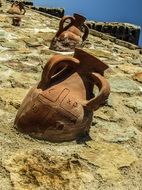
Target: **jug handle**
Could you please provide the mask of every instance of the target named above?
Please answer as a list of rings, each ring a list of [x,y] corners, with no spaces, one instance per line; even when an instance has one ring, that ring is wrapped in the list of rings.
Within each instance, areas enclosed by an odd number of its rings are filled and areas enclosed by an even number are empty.
[[[92,99],[88,101],[86,105],[88,109],[95,110],[97,110],[100,106],[104,104],[108,98],[108,97],[110,93],[110,86],[108,82],[103,76],[98,73],[93,73],[92,72],[91,77],[94,83],[98,86],[99,90],[99,94],[97,96]]]
[[[89,33],[89,29],[87,25],[85,24],[83,24],[83,26],[85,29],[84,36],[83,34],[82,39],[84,42],[87,38]]]
[[[68,28],[70,24],[75,20],[75,18],[71,16],[65,16],[61,19],[59,27],[59,30],[63,31],[66,27]],[[69,19],[71,22],[71,23],[69,23],[65,28],[64,25],[65,21]]]
[[[68,67],[69,66],[74,69],[80,64],[80,61],[77,59],[73,57],[58,55],[54,55],[48,62],[43,69],[42,78],[38,86],[40,88],[44,87],[49,85],[52,78],[52,77],[62,75],[62,72],[60,72],[56,74],[55,73],[56,70],[61,66],[63,66],[63,61],[67,63],[68,64],[64,64]]]
[[[19,2],[19,5],[18,3],[20,11],[23,16],[26,12],[26,10],[23,3],[21,2]],[[22,12],[23,9],[23,14]]]
[[[11,8],[15,5],[15,1],[13,4],[12,2]]]
[[[25,15],[26,11],[26,10],[23,6],[23,9],[22,7],[23,11],[22,15]],[[22,12],[22,11],[21,10],[21,12]]]

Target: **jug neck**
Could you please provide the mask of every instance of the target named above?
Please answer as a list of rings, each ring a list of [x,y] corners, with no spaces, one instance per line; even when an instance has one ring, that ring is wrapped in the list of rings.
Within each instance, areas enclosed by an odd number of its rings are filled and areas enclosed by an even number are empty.
[[[83,25],[86,19],[85,17],[76,13],[74,13],[73,16],[75,18],[74,23],[76,26],[80,26]]]
[[[90,54],[82,50],[83,49],[76,48],[75,50],[74,57],[80,61],[80,67],[78,68],[78,72],[85,73],[96,72],[102,75],[103,75],[105,70],[109,68],[108,65],[107,65],[97,58]]]

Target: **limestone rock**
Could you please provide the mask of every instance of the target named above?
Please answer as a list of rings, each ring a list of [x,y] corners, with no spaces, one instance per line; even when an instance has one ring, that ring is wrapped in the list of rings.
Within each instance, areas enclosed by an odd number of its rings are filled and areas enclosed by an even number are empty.
[[[27,135],[22,134],[15,129],[13,125],[17,110],[26,94],[32,86],[39,82],[41,76],[42,68],[53,55],[61,53],[49,50],[50,43],[58,28],[60,20],[55,17],[42,14],[28,8],[26,14],[22,19],[21,26],[18,28],[11,25],[11,18],[5,13],[9,8],[10,4],[6,2],[2,7],[3,11],[0,15],[0,183],[1,181],[0,190],[22,189],[26,190],[127,190],[140,190],[142,186],[142,107],[141,103],[142,87],[142,83],[133,77],[136,74],[142,72],[142,55],[139,48],[118,40],[116,45],[116,37],[109,38],[101,33],[94,30],[95,32],[90,31],[89,40],[90,46],[86,45],[84,49],[109,65],[111,67],[105,73],[105,77],[110,81],[111,91],[108,101],[105,106],[94,112],[93,122],[89,133],[92,140],[88,141],[80,141],[66,142],[59,144],[55,144],[44,141],[35,140]],[[66,52],[65,55],[72,56],[73,53],[69,55]],[[94,87],[94,93],[98,92]]]
[[[136,112],[142,111],[142,98],[140,97],[131,97],[133,98],[128,98],[124,100],[124,104],[128,107],[132,109]]]
[[[142,71],[142,68],[141,68],[137,66],[135,66],[131,64],[126,64],[122,65],[119,65],[118,68],[128,74],[135,74],[141,71]]]
[[[136,65],[138,65],[142,67],[142,60],[139,58],[135,60],[133,60],[133,64]]]
[[[127,150],[120,145],[116,144],[101,143],[97,143],[93,141],[92,142],[88,142],[87,144],[90,148],[83,149],[85,150],[78,155],[82,156],[80,157],[86,160],[90,163],[98,167],[96,173],[100,174],[104,180],[121,180],[122,177],[120,173],[119,168],[126,167],[128,167],[137,160],[137,157],[132,153]]]
[[[121,125],[121,123],[117,124],[119,123],[111,122],[100,121],[95,125],[95,129],[91,129],[92,133],[91,131],[90,135],[95,141],[95,138],[99,138],[98,137],[106,141],[107,142],[112,142],[116,143],[119,142],[123,142],[127,141],[131,139],[136,139],[140,137],[141,133],[135,127],[131,126],[125,126]],[[93,135],[94,132],[97,133],[97,137]]]
[[[15,190],[25,190],[32,189],[30,190],[47,189],[62,190],[62,189],[66,190],[70,189],[71,190],[78,189],[87,190],[94,189],[88,184],[96,182],[94,178],[93,173],[90,172],[88,167],[81,161],[73,157],[67,158],[65,158],[61,156],[48,155],[41,151],[32,150],[34,151],[24,152],[20,152],[15,155],[12,156],[5,164],[6,169],[10,172],[11,181],[12,181]]]
[[[141,90],[140,86],[139,86],[132,80],[127,77],[121,76],[121,75],[119,76],[114,76],[109,79],[110,85],[111,86],[111,90],[112,92],[123,93],[133,94],[137,94],[141,92]]]
[[[1,108],[10,112],[11,108],[12,109],[11,107],[15,107],[13,108],[18,109],[20,106],[21,102],[27,93],[27,90],[25,90],[21,88],[4,88],[6,89],[1,89],[0,92],[0,104]]]

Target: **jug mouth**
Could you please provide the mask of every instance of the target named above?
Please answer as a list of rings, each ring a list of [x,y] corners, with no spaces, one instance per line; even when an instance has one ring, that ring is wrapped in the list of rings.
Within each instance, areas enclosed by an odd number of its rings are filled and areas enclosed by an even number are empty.
[[[85,51],[79,48],[75,48],[75,50],[74,57],[78,59],[82,64],[82,65],[84,68],[84,70],[82,71],[87,72],[97,72],[103,75],[105,70],[109,68],[110,67],[99,59],[97,58],[93,55],[88,52]]]
[[[87,18],[77,13],[74,13],[73,15],[74,17],[82,22],[85,22],[86,19]]]

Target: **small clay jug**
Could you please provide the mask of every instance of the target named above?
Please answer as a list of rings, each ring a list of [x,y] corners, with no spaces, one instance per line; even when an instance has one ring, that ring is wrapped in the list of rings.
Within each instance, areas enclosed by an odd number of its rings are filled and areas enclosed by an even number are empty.
[[[26,11],[24,7],[24,4],[21,2],[15,1],[11,6],[11,7],[7,12],[11,14],[14,14],[23,15],[27,12]]]
[[[19,110],[16,117],[15,122],[17,129],[24,133],[26,133],[35,138],[47,140],[54,142],[70,141],[79,138],[88,134],[90,126],[92,121],[93,111],[97,109],[104,104],[108,97],[110,92],[109,84],[106,79],[102,76],[104,72],[108,67],[107,65],[93,56],[80,49],[75,49],[74,57],[70,57],[61,55],[54,55],[44,67],[42,75],[41,80],[38,85],[32,88],[27,95],[23,101]],[[94,97],[93,90],[94,84],[98,87],[99,93]]]
[[[21,19],[22,18],[18,16],[14,16],[12,19],[12,25],[15,26],[20,26]]]
[[[75,13],[73,16],[64,16],[61,20],[59,25],[59,29],[55,36],[51,42],[51,44],[50,49],[58,51],[73,51],[78,44],[78,46],[81,45],[87,38],[89,33],[89,29],[87,25],[84,23],[86,19],[84,16],[80,15]],[[71,21],[65,26],[64,25],[67,20]],[[82,36],[82,32],[81,32],[84,28],[84,33]]]

